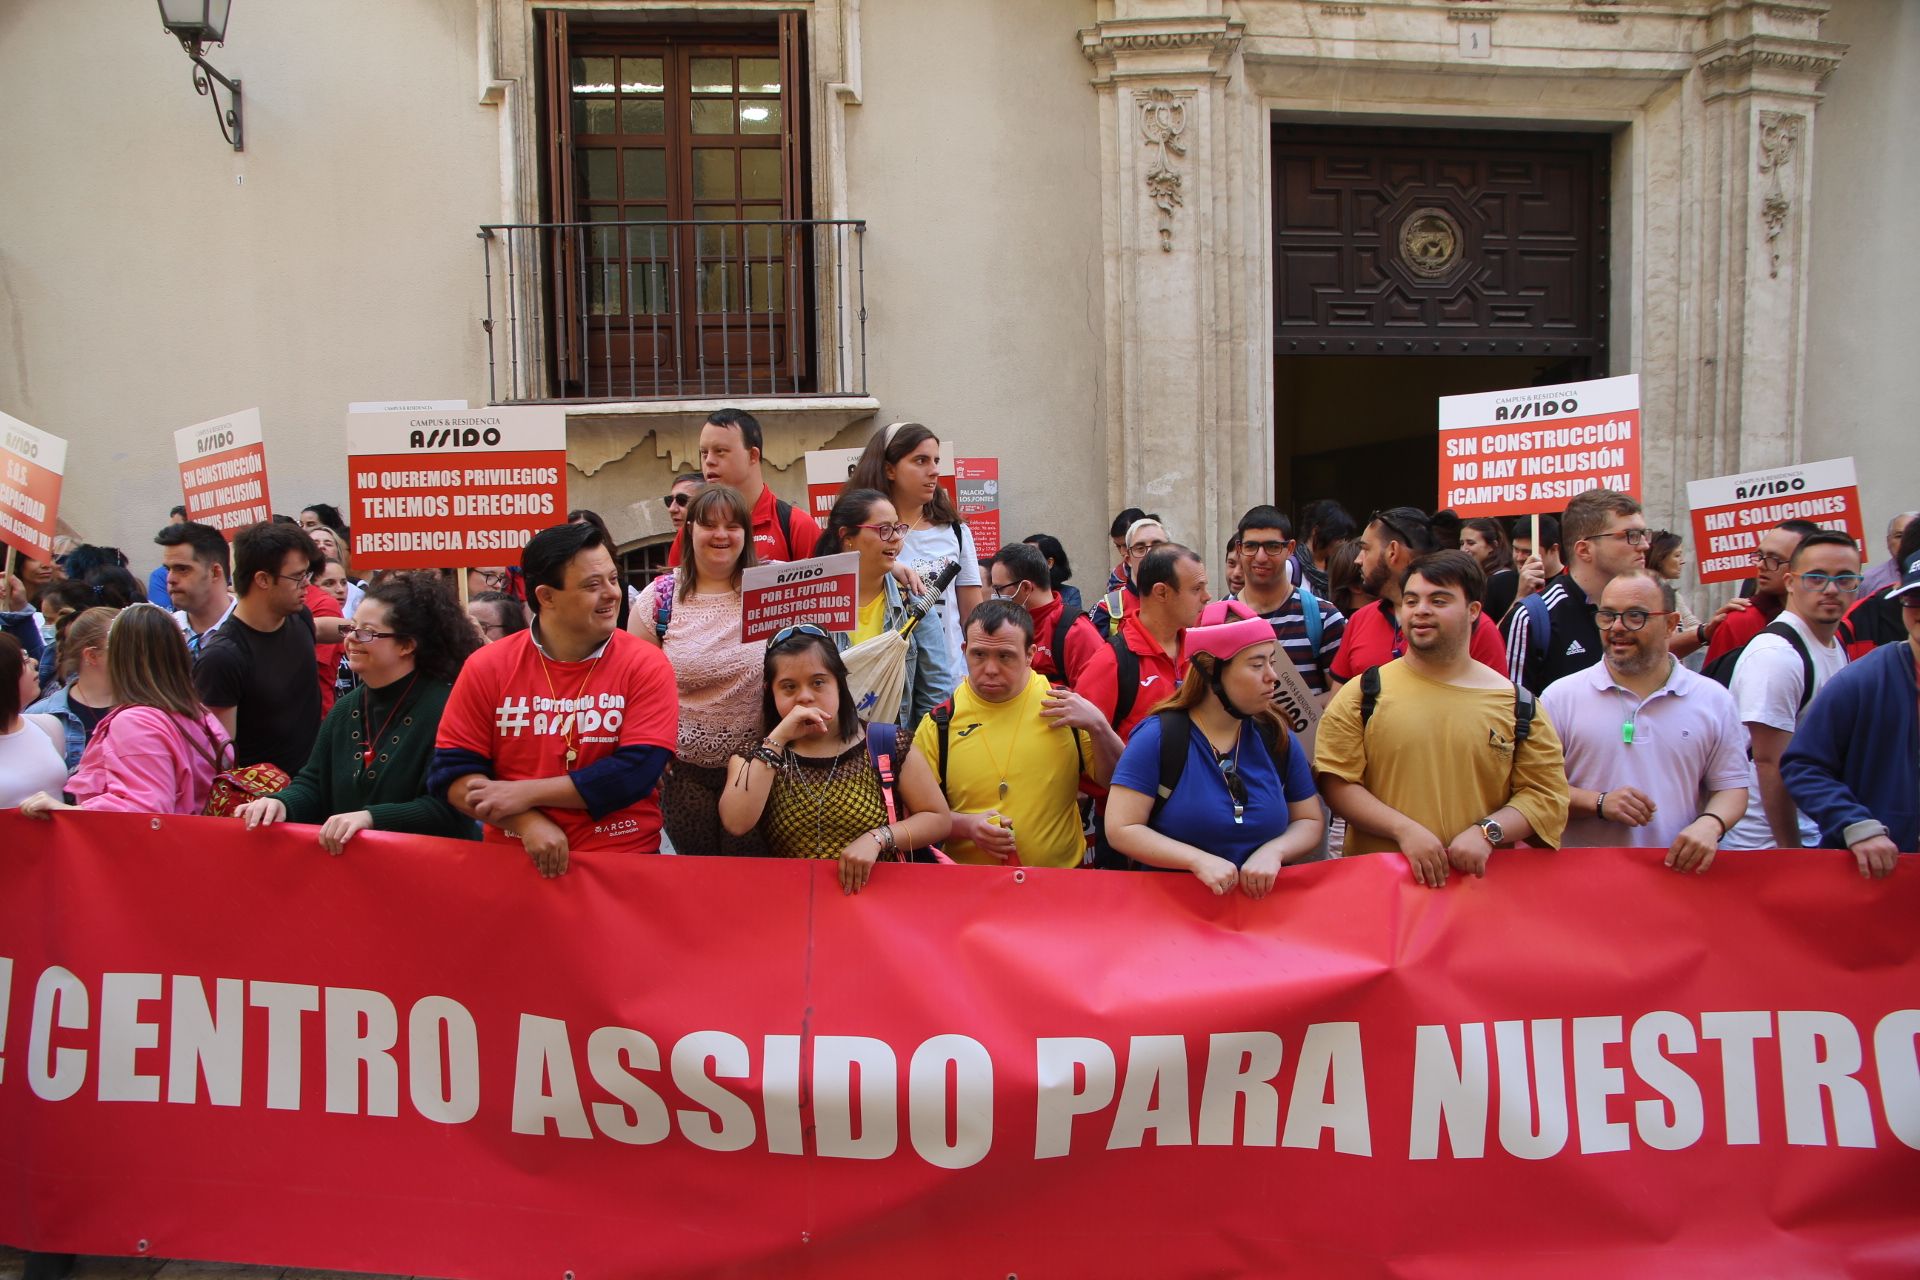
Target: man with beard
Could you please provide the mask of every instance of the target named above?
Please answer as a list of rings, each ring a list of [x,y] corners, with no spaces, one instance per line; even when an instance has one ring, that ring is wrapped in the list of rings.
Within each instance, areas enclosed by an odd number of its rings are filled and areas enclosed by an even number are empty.
[[[1673,586],[1648,570],[1633,570],[1612,579],[1603,590],[1595,617],[1605,644],[1603,662],[1555,681],[1540,698],[1563,743],[1571,812],[1563,847],[1665,847],[1668,868],[1703,873],[1712,862],[1719,842],[1747,808],[1747,735],[1730,692],[1679,664],[1669,650],[1680,620]]]
[[[1328,672],[1333,684],[1350,681],[1369,667],[1384,665],[1401,656],[1407,648],[1399,618],[1400,586],[1411,563],[1437,548],[1427,515],[1414,507],[1399,507],[1373,513],[1362,531],[1358,561],[1365,590],[1379,598],[1349,615],[1341,647]],[[1507,670],[1498,628],[1476,608],[1471,624],[1469,655],[1502,675]]]
[[[1780,615],[1785,603],[1785,578],[1790,557],[1802,538],[1819,530],[1812,522],[1798,519],[1783,522],[1761,536],[1752,560],[1758,567],[1749,606],[1725,613],[1718,626],[1709,623],[1703,628],[1707,643],[1705,666],[1712,667],[1724,656],[1746,644]]]
[[[1407,858],[1417,883],[1438,889],[1452,870],[1482,876],[1494,847],[1526,840],[1557,847],[1568,817],[1567,787],[1559,740],[1548,717],[1535,714],[1532,696],[1470,653],[1470,638],[1480,619],[1484,574],[1469,554],[1446,550],[1416,559],[1399,578],[1395,593],[1408,647],[1401,658],[1361,672],[1334,696],[1318,729],[1314,769],[1327,802],[1348,822],[1345,853],[1351,855],[1397,849]]]

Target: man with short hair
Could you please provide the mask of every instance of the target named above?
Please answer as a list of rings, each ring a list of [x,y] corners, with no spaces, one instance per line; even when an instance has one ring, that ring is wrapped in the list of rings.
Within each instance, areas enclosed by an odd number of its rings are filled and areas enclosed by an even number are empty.
[[[1124,557],[1117,571],[1119,586],[1111,587],[1095,606],[1090,618],[1102,634],[1110,637],[1117,634],[1124,620],[1133,616],[1139,608],[1141,595],[1136,573],[1141,561],[1155,549],[1170,544],[1169,534],[1157,516],[1148,515],[1136,521],[1124,532]]]
[[[1559,517],[1543,513],[1538,518],[1540,545],[1537,549],[1533,542],[1533,516],[1513,520],[1509,529],[1509,539],[1515,567],[1518,573],[1517,596],[1537,594],[1549,579],[1559,575],[1565,569],[1561,557]]]
[[[1384,665],[1405,653],[1406,643],[1399,615],[1400,585],[1410,564],[1436,549],[1425,513],[1413,507],[1399,507],[1373,513],[1362,533],[1358,564],[1366,591],[1379,597],[1347,617],[1340,650],[1328,672],[1335,688],[1371,667]],[[1469,654],[1498,673],[1505,670],[1498,629],[1477,608],[1469,625]]]
[[[1888,557],[1868,571],[1859,594],[1864,598],[1902,581],[1902,571],[1898,553],[1907,529],[1920,512],[1906,511],[1893,516],[1887,527],[1885,541]]]
[[[231,589],[231,552],[225,536],[217,529],[202,523],[181,521],[170,524],[157,533],[154,542],[163,549],[162,566],[169,595],[178,607],[172,615],[182,630],[190,656],[197,660],[209,636],[232,614],[237,600]]]
[[[1398,850],[1407,858],[1416,882],[1435,889],[1444,885],[1450,870],[1484,876],[1492,849],[1524,840],[1557,847],[1567,820],[1567,787],[1559,742],[1549,717],[1536,714],[1531,697],[1469,651],[1484,589],[1484,573],[1468,553],[1443,550],[1418,558],[1400,573],[1396,595],[1407,643],[1405,655],[1358,674],[1334,696],[1318,728],[1314,766],[1325,799],[1347,822],[1346,855]]]
[[[1642,568],[1614,577],[1602,590],[1596,617],[1606,647],[1602,662],[1552,683],[1540,700],[1561,740],[1569,789],[1570,816],[1562,847],[1665,847],[1665,865],[1676,870],[1704,872],[1713,861],[1719,841],[1743,815],[1748,803],[1747,735],[1729,691],[1681,665],[1670,653],[1680,616],[1672,583]]]
[[[1509,678],[1537,694],[1555,681],[1600,662],[1603,644],[1592,612],[1604,586],[1621,573],[1643,567],[1651,535],[1639,503],[1627,494],[1596,487],[1574,497],[1560,520],[1562,550],[1567,552],[1565,571],[1549,580],[1537,597],[1521,596],[1504,621],[1506,667]]]
[[[1322,695],[1331,688],[1328,673],[1338,656],[1347,623],[1345,616],[1328,601],[1317,595],[1303,582],[1296,582],[1289,569],[1298,567],[1291,527],[1285,514],[1269,504],[1252,507],[1241,519],[1236,531],[1245,586],[1234,596],[1271,625],[1280,648],[1311,692]]]
[[[1114,651],[1091,621],[1077,609],[1069,612],[1053,589],[1048,561],[1038,548],[1024,542],[1004,544],[992,558],[988,567],[991,598],[1007,600],[1028,610],[1034,629],[1033,669],[1056,685],[1065,685],[1093,703],[1110,723],[1115,708],[1117,667]]]
[[[1709,626],[1707,633],[1708,642],[1704,665],[1711,668],[1722,657],[1748,643],[1780,615],[1786,600],[1785,578],[1790,558],[1802,539],[1820,529],[1810,521],[1796,519],[1783,522],[1763,534],[1751,558],[1758,567],[1749,604],[1725,613],[1718,626]]]
[[[1781,760],[1780,771],[1792,799],[1818,826],[1823,845],[1851,849],[1862,876],[1883,877],[1894,871],[1899,853],[1920,851],[1920,718],[1920,553],[1909,557],[1903,577],[1888,593],[1899,604],[1908,637],[1906,643],[1882,645],[1837,674],[1809,707]]]
[[[1121,739],[1095,706],[1069,689],[1053,686],[1032,668],[1034,637],[1032,619],[1023,608],[1002,599],[988,599],[975,608],[964,626],[967,676],[952,698],[920,721],[912,746],[932,764],[953,812],[952,834],[944,851],[957,862],[981,864],[1009,863],[1064,868],[1081,866],[1087,850],[1077,799],[1083,780],[1104,787],[1122,750]]]
[[[174,610],[177,602],[171,596],[168,584],[168,566],[164,563],[155,568],[150,574],[146,586],[148,602],[169,610]],[[187,508],[183,505],[175,505],[170,512],[169,527],[187,523],[189,518]]]
[[[316,678],[316,623],[304,601],[317,548],[299,526],[268,521],[243,528],[234,537],[230,552],[238,598],[225,621],[203,640],[193,674],[200,700],[216,714],[233,739],[235,766],[269,762],[291,775],[299,772],[310,754],[321,720],[321,700]],[[169,547],[169,557],[179,559],[183,550]]]
[[[671,666],[660,650],[617,627],[623,585],[606,534],[584,520],[541,530],[526,546],[521,561],[534,624],[475,652],[460,671],[440,722],[427,789],[484,825],[484,840],[520,843],[543,877],[564,874],[574,853],[657,853],[662,819],[655,788],[677,742],[678,694]]]
[[[1751,740],[1750,801],[1745,815],[1722,844],[1729,849],[1798,848],[1816,846],[1821,830],[1796,807],[1781,775],[1781,760],[1802,718],[1822,688],[1847,665],[1847,653],[1835,633],[1861,582],[1858,545],[1844,533],[1817,530],[1803,538],[1791,553],[1781,581],[1786,603],[1780,615],[1738,653],[1730,688]]]
[[[1201,556],[1184,545],[1168,543],[1147,553],[1134,572],[1140,592],[1140,608],[1126,620],[1110,642],[1117,662],[1114,726],[1123,739],[1164,700],[1171,696],[1185,676],[1184,631],[1198,622],[1209,599],[1209,583]]]
[[[748,503],[751,514],[756,556],[759,562],[800,560],[811,556],[821,531],[811,514],[778,498],[765,483],[763,465],[763,431],[753,414],[734,408],[720,408],[709,415],[699,435],[699,453],[703,476],[708,483],[724,484],[738,491]],[[669,562],[677,565],[678,539]]]

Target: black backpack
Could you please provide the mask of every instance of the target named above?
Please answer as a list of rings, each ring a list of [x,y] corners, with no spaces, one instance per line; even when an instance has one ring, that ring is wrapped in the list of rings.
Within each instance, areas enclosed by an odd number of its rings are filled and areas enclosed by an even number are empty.
[[[936,726],[936,742],[938,753],[936,769],[938,782],[943,793],[947,791],[947,770],[949,754],[949,736],[954,707],[950,698],[935,706],[928,714],[928,718],[932,719]],[[1072,731],[1074,738],[1074,748],[1078,759],[1080,751],[1081,730],[1075,727]]]
[[[1797,630],[1784,620],[1775,620],[1755,636],[1771,634],[1785,638],[1801,660],[1803,671],[1803,687],[1797,709],[1803,712],[1815,691],[1816,671],[1811,654]],[[1749,641],[1723,654],[1702,669],[1702,674],[1719,683],[1730,688],[1739,659],[1753,641]]]
[[[1537,700],[1534,694],[1524,686],[1515,683],[1514,745],[1516,758],[1519,746],[1529,738],[1537,707]],[[1363,733],[1375,710],[1381,693],[1380,665],[1366,668],[1361,677],[1361,714]]]
[[[1148,820],[1150,826],[1156,822],[1184,772],[1188,759],[1193,729],[1191,717],[1184,709],[1169,709],[1154,713],[1161,732],[1157,789]],[[1268,716],[1251,717],[1254,727],[1283,779],[1292,742]]]

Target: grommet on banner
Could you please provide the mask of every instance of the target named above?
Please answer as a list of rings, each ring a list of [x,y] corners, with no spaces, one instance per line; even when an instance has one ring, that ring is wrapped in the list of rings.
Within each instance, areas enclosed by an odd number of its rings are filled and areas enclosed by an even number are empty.
[[[161,820],[157,817],[151,818],[150,825],[151,829],[157,831],[161,829]]]
[[[575,1280],[575,1273],[571,1270],[567,1270],[563,1272],[563,1280]]]
[[[800,1233],[800,1241],[804,1244],[810,1243],[811,1239],[810,1232],[804,1231]]]
[[[149,1251],[150,1243],[147,1239],[141,1238],[136,1243],[136,1251],[141,1254],[145,1254]]]
[[[1013,878],[1016,883],[1022,883],[1026,880],[1025,871],[1023,869],[1015,871]]]

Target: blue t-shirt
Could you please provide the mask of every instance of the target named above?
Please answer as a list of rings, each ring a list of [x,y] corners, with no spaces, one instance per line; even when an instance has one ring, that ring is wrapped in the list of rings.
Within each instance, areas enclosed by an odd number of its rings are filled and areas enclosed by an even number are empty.
[[[1242,722],[1237,768],[1246,785],[1247,797],[1242,823],[1235,824],[1232,798],[1207,738],[1196,727],[1190,737],[1187,765],[1152,829],[1241,865],[1260,847],[1284,832],[1290,822],[1288,804],[1317,797],[1305,749],[1289,731],[1284,783],[1256,728]],[[1111,783],[1152,797],[1159,791],[1160,717],[1152,715],[1138,723],[1114,771]]]
[[[173,606],[168,586],[167,570],[164,565],[157,568],[150,574],[147,585],[147,601],[165,609],[172,610]]]

